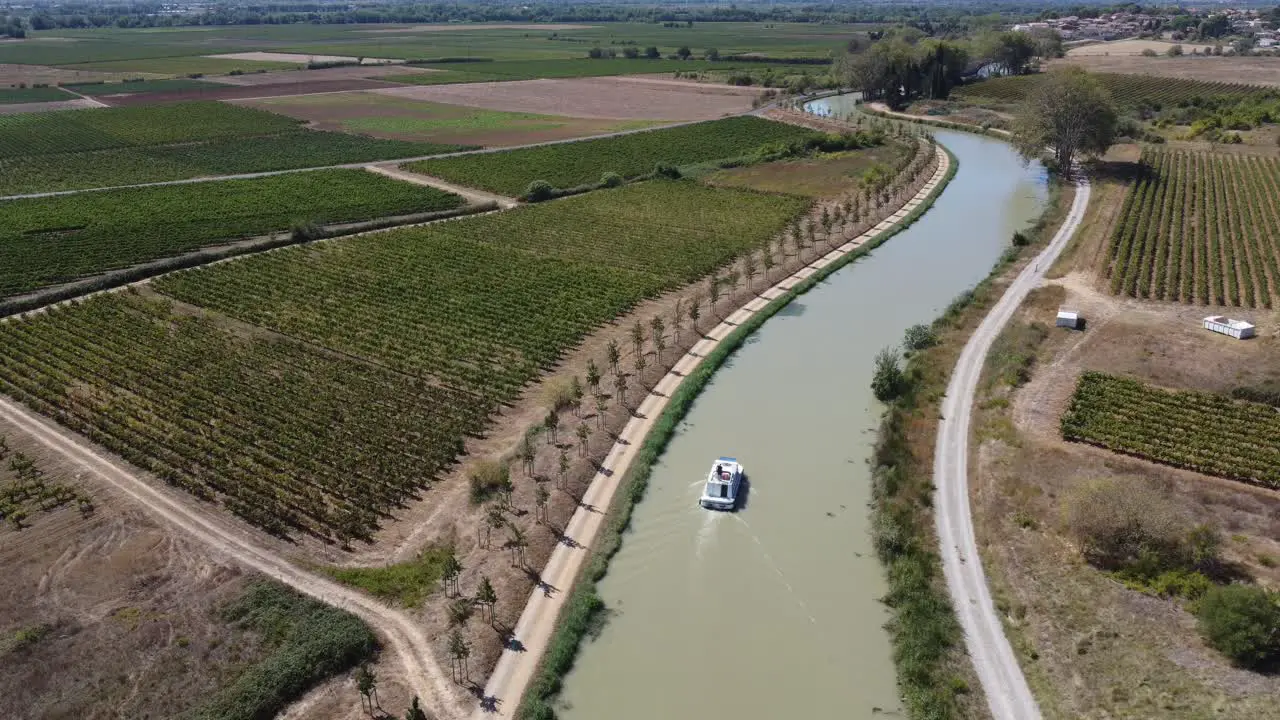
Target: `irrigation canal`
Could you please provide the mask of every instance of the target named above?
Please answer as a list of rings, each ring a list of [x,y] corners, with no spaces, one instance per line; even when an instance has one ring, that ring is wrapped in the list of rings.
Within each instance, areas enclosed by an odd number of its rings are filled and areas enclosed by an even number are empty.
[[[567,720],[679,718],[769,720],[784,717],[834,717],[863,720],[900,710],[882,597],[887,587],[869,535],[870,452],[881,409],[869,389],[875,353],[899,342],[908,325],[931,322],[952,299],[985,277],[1016,231],[1038,216],[1047,200],[1046,177],[1040,165],[1025,166],[1006,143],[970,134],[941,131],[936,136],[959,160],[958,174],[929,211],[911,227],[800,298],[769,322],[723,367],[702,394],[654,470],[647,493],[600,588],[611,615],[599,637],[586,643],[562,693],[560,715]],[[750,481],[745,507],[733,514],[708,512],[697,506],[701,483],[720,454],[739,457]],[[814,101],[842,115],[841,98]]]

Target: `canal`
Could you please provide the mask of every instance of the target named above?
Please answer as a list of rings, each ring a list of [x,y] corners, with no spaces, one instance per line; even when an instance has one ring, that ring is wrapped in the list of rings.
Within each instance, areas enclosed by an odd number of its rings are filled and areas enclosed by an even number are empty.
[[[599,589],[611,613],[600,637],[586,642],[562,692],[560,715],[567,720],[650,720],[654,718],[760,720],[799,716],[870,720],[878,712],[901,711],[885,623],[888,615],[878,600],[887,589],[869,534],[870,469],[867,463],[882,408],[870,393],[873,358],[881,348],[897,344],[908,326],[932,321],[951,300],[986,276],[1016,231],[1039,216],[1047,199],[1046,176],[1040,165],[1024,166],[1007,143],[975,135],[940,130],[936,136],[959,160],[959,172],[932,208],[910,228],[796,300],[751,337],[706,387],[653,471],[648,490]],[[739,457],[751,481],[745,507],[733,514],[707,512],[696,505],[701,484],[719,454]]]

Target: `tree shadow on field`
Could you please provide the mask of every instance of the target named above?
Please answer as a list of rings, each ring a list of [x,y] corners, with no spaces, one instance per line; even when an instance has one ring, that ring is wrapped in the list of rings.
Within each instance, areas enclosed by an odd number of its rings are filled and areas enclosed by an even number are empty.
[[[1148,167],[1141,162],[1123,161],[1112,161],[1099,159],[1089,163],[1086,169],[1087,174],[1097,180],[1110,180],[1127,183],[1135,181],[1146,175],[1149,171]]]

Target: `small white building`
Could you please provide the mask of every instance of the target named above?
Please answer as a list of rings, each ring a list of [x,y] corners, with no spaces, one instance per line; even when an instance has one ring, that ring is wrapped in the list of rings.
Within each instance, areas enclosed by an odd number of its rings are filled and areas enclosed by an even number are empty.
[[[1073,329],[1079,329],[1081,324],[1081,318],[1077,311],[1064,308],[1060,308],[1057,314],[1056,323],[1056,327],[1063,327]]]
[[[1255,326],[1247,322],[1228,318],[1220,315],[1205,317],[1202,326],[1208,330],[1240,339],[1247,339],[1255,336]]]

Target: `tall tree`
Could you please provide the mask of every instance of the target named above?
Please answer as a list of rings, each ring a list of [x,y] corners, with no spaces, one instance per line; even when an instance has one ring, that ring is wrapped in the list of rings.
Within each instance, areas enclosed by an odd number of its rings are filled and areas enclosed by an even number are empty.
[[[601,379],[601,375],[599,370],[593,359],[588,359],[586,375],[587,383],[594,393],[598,390]]]
[[[557,433],[560,421],[558,413],[552,409],[547,415],[544,420],[544,427],[548,434],[548,444],[555,444],[557,441]]]
[[[550,497],[550,493],[543,485],[539,484],[535,491],[535,521],[540,524],[546,520],[546,508]]]
[[[1093,77],[1079,68],[1067,67],[1049,72],[1028,94],[1019,111],[1013,127],[1013,142],[1024,158],[1035,159],[1043,155],[1045,148],[1051,149],[1056,167],[1061,172],[1070,173],[1074,162],[1081,156],[1097,156],[1105,153],[1114,141],[1117,123],[1117,112],[1111,97]]]

